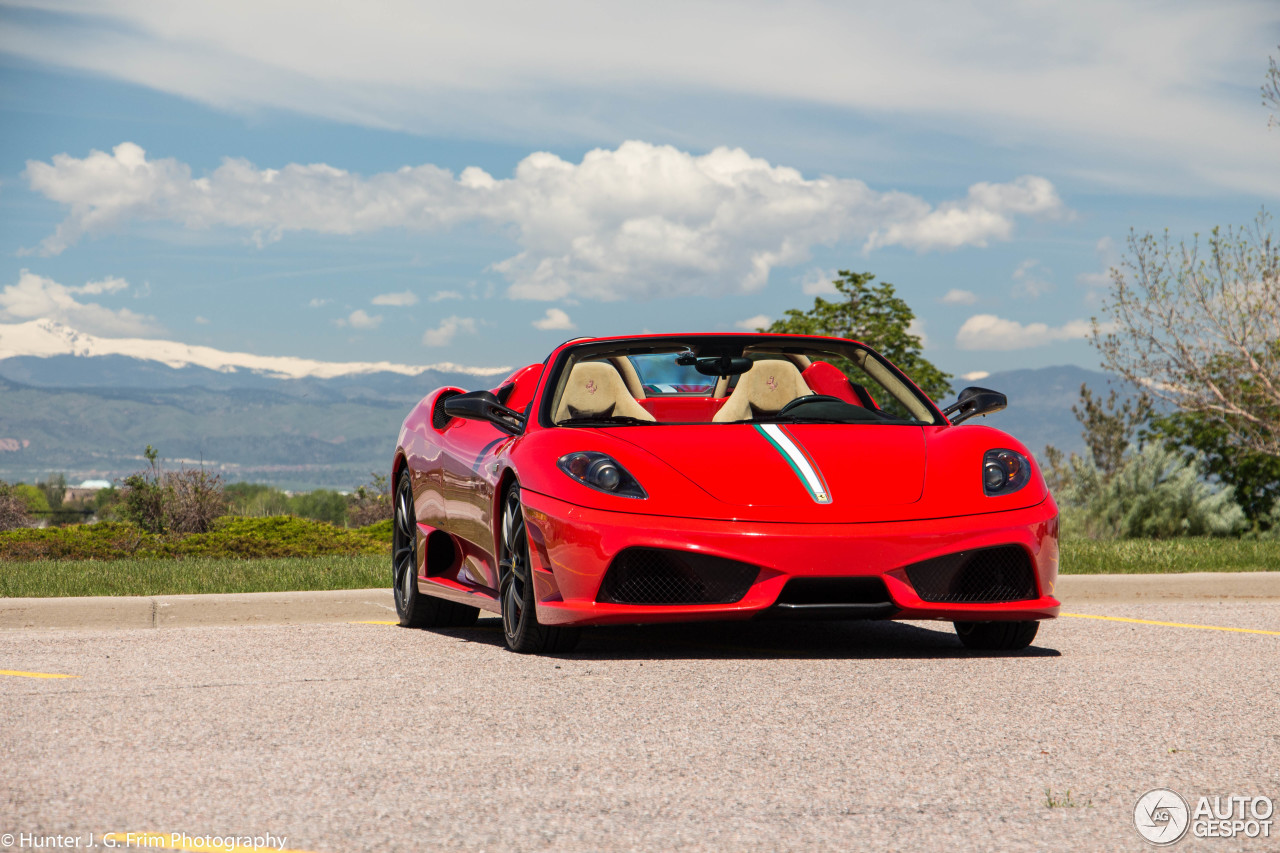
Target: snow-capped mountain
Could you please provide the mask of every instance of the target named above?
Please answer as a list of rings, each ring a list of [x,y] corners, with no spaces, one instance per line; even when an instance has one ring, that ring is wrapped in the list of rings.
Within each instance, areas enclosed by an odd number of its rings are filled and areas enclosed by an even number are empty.
[[[386,362],[330,362],[287,356],[268,356],[231,352],[172,341],[131,338],[106,338],[83,333],[55,321],[42,319],[19,324],[0,324],[0,358],[75,356],[79,357],[120,356],[159,363],[171,368],[199,367],[223,373],[247,371],[277,379],[330,379],[338,377],[383,373],[417,376],[427,372],[458,374],[483,377],[509,373],[512,367],[471,367],[448,362],[418,366]]]

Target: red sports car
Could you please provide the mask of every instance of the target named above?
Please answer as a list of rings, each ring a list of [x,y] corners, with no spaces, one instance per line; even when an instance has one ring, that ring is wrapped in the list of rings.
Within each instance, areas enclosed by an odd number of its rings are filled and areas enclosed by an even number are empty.
[[[1029,646],[1040,620],[1057,616],[1058,512],[1041,474],[1025,446],[1001,430],[959,422],[1005,407],[1003,394],[966,387],[955,404],[942,411],[896,367],[863,343],[833,338],[769,334],[692,334],[580,339],[562,344],[543,363],[524,366],[491,392],[444,387],[426,396],[403,422],[392,469],[395,497],[393,584],[401,624],[420,628],[472,625],[481,609],[501,613],[507,646],[518,652],[567,652],[585,625],[755,618],[928,619],[953,621],[962,643],[973,649],[1010,650]]]

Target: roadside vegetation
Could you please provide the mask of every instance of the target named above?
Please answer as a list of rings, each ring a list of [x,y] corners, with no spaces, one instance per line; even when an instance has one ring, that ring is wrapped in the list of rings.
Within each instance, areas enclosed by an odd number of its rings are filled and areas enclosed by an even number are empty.
[[[390,582],[389,558],[384,555],[359,555],[331,555],[305,558],[237,559],[211,557],[161,558],[133,558],[109,561],[57,559],[7,563],[0,575],[0,597],[132,596],[385,588]]]

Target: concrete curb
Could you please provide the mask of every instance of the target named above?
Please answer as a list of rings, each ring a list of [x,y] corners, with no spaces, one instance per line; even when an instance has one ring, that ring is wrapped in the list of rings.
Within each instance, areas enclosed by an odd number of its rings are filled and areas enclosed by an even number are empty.
[[[45,629],[135,629],[239,625],[277,625],[357,621],[388,621],[397,619],[390,589],[135,597],[23,598],[0,599],[0,630]],[[1067,575],[1060,577],[1056,593],[1067,609],[1092,602],[1123,603],[1199,600],[1280,600],[1280,572],[1247,572],[1239,573],[1194,573],[1163,575]]]
[[[1059,578],[1057,597],[1067,606],[1080,602],[1130,602],[1204,600],[1280,599],[1280,571],[1274,572],[1213,572],[1158,575],[1064,575]]]
[[[77,628],[84,629],[136,629],[227,625],[271,625],[372,620],[396,620],[391,589],[352,590],[136,597],[0,598],[0,630]]]

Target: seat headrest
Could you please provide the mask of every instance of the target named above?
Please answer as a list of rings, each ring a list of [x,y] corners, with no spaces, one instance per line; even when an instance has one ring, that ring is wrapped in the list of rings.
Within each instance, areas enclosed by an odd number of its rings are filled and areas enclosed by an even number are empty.
[[[572,367],[554,418],[557,422],[574,417],[615,415],[631,417],[647,421],[656,420],[631,395],[618,371],[608,362],[582,362]]]
[[[754,416],[754,411],[773,413],[778,411],[793,400],[812,393],[796,366],[789,361],[778,359],[766,359],[755,362],[750,370],[740,376],[733,392],[712,421],[719,422],[746,420]]]

